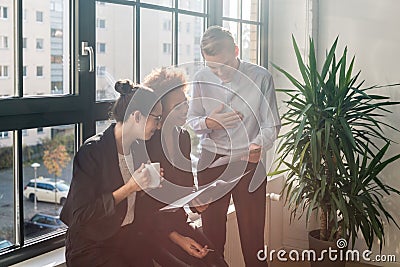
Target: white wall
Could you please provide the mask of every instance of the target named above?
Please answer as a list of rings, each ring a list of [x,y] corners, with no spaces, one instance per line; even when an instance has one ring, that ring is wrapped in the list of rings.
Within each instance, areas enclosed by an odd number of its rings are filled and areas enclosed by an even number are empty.
[[[329,47],[335,38],[339,35],[339,46],[342,50],[347,44],[349,51],[349,56],[356,56],[355,70],[361,70],[361,79],[365,81],[365,86],[380,85],[400,82],[400,32],[397,28],[400,24],[400,0],[383,0],[379,1],[369,0],[338,0],[334,1],[319,1],[319,35],[318,40],[319,48]],[[394,225],[388,225],[386,229],[386,243],[382,254],[396,254],[397,259],[400,259],[400,232]],[[396,162],[383,171],[382,178],[387,183],[400,190],[400,162]],[[400,222],[400,197],[383,198],[386,205],[399,224]],[[400,106],[390,109],[394,112],[384,121],[400,130]],[[377,93],[389,96],[395,101],[400,101],[400,87],[376,89]],[[400,142],[400,134],[386,128],[385,134],[396,142]],[[400,144],[392,144],[388,157],[400,153]],[[373,252],[379,252],[379,246],[374,246]],[[323,56],[325,52],[320,48],[319,57]],[[357,242],[356,247],[361,248],[361,242]]]
[[[301,49],[307,51],[306,39],[312,34],[319,49],[318,56],[320,62],[324,59],[326,50],[330,47],[335,38],[339,36],[339,51],[343,50],[344,46],[348,46],[349,61],[354,54],[356,56],[355,71],[361,70],[361,79],[366,79],[365,86],[380,84],[380,85],[400,82],[400,32],[397,28],[400,24],[400,0],[337,0],[333,1],[321,0],[270,0],[270,22],[269,51],[270,61],[284,68],[295,76],[300,77],[298,72],[295,58],[291,42],[291,34],[294,34]],[[304,222],[290,225],[287,223],[283,224],[283,245],[304,248],[306,241]],[[400,259],[400,232],[394,225],[388,225],[386,229],[386,243],[382,254],[396,254],[397,259]],[[391,165],[383,172],[382,176],[385,181],[400,190],[400,180],[398,174],[400,170],[400,161]],[[399,224],[400,222],[400,197],[384,198],[386,205]],[[392,108],[393,113],[384,121],[397,128],[400,128],[400,106]],[[378,89],[378,93],[389,96],[395,101],[400,101],[400,87]],[[283,76],[272,69],[277,89],[286,87],[290,84]],[[384,133],[395,141],[400,143],[400,134],[386,128]],[[387,156],[392,156],[400,152],[400,144],[393,144]],[[289,221],[288,212],[284,209],[283,214],[285,222]],[[279,103],[281,115],[284,110],[284,103]],[[379,252],[379,247],[374,247],[373,252]],[[313,16],[318,22],[312,25]],[[356,245],[361,250],[361,240]],[[278,96],[278,100],[282,100],[282,96]]]

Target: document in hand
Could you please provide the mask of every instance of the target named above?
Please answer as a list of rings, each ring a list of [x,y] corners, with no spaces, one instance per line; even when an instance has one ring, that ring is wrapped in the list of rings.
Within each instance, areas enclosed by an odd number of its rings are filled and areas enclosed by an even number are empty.
[[[248,157],[250,153],[255,153],[260,151],[260,149],[255,149],[248,151],[248,150],[238,153],[230,155],[227,155],[219,158],[210,165],[209,168],[212,168],[224,165],[230,163],[238,161],[242,159],[242,157]]]
[[[229,181],[219,180],[214,181],[214,182],[207,186],[193,193],[181,198],[170,204],[160,209],[160,211],[175,211],[175,210],[180,208],[189,203],[194,199],[199,196],[203,194],[218,195],[218,192],[225,193],[227,193],[225,189],[228,187],[234,187],[236,183],[237,182],[244,176],[251,172],[253,170],[248,170],[248,171],[241,175]]]

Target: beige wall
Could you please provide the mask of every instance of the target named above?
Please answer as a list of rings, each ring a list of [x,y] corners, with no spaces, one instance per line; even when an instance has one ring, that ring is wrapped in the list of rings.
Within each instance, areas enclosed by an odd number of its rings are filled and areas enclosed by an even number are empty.
[[[318,41],[320,49],[319,54],[320,59],[324,54],[323,47],[328,47],[338,35],[340,39],[338,47],[342,48],[347,45],[349,50],[349,56],[356,55],[355,70],[361,70],[361,80],[365,80],[365,86],[380,85],[400,82],[400,32],[397,28],[400,24],[400,17],[398,13],[400,9],[400,0],[384,0],[380,1],[366,0],[355,0],[349,1],[337,0],[335,1],[319,1],[319,32]],[[386,244],[382,254],[395,254],[400,260],[400,231],[393,225],[387,225],[386,232]],[[385,169],[381,175],[385,182],[400,190],[400,162],[398,161]],[[398,223],[400,223],[400,196],[383,198],[386,205]],[[384,120],[389,124],[400,130],[400,106],[390,109],[394,112]],[[389,96],[395,101],[400,101],[400,87],[377,89],[376,93]],[[385,134],[396,142],[400,142],[400,134],[385,128]],[[400,153],[400,144],[393,144],[388,154],[390,156]],[[379,252],[379,246],[375,246],[373,252]],[[356,246],[361,248],[359,241]]]
[[[270,22],[269,51],[270,61],[284,68],[297,77],[300,77],[297,66],[291,42],[291,34],[294,34],[303,52],[307,51],[307,37],[313,35],[319,49],[318,56],[320,61],[324,59],[326,49],[330,47],[334,39],[339,35],[339,52],[347,45],[349,50],[348,56],[356,55],[355,70],[362,70],[361,78],[366,80],[365,86],[400,82],[400,53],[399,49],[400,41],[400,32],[397,28],[400,23],[398,12],[400,8],[400,2],[396,0],[373,1],[369,0],[340,0],[334,1],[302,0],[270,0]],[[307,242],[304,222],[296,222],[290,225],[288,221],[289,215],[286,209],[283,209],[283,231],[282,246],[291,247],[306,248]],[[382,254],[395,254],[398,260],[400,256],[400,232],[394,225],[387,225],[386,232],[387,240]],[[389,166],[382,174],[383,179],[389,184],[400,190],[400,182],[398,178],[400,171],[400,163],[398,162]],[[400,197],[383,198],[386,204],[398,223],[400,222]],[[395,107],[392,114],[387,117],[386,122],[395,127],[400,129],[400,107]],[[395,101],[400,101],[400,87],[380,89],[376,93],[390,96]],[[286,78],[272,69],[273,74],[277,88],[282,88],[290,85]],[[400,142],[400,134],[385,128],[385,133],[396,142]],[[388,157],[400,152],[400,144],[392,144]],[[279,98],[281,115],[285,108],[280,94]],[[362,249],[360,241],[355,244],[357,249]],[[376,253],[380,249],[376,245],[372,250]],[[399,264],[387,264],[383,266],[399,266]],[[313,23],[313,17],[317,23]]]

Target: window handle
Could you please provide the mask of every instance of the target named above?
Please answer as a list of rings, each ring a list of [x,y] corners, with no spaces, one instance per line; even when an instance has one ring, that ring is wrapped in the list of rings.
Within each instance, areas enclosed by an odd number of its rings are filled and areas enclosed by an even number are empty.
[[[89,55],[89,72],[94,72],[94,52],[92,47],[88,45],[88,42],[83,41],[81,44],[81,52],[82,56],[86,56]]]

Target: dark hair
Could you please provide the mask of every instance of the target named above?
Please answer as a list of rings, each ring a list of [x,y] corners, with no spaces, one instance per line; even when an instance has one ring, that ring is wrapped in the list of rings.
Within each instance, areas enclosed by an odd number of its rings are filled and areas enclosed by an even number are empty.
[[[162,103],[164,103],[165,99],[164,97],[170,92],[174,90],[182,90],[185,94],[187,89],[186,82],[186,76],[183,70],[176,68],[171,67],[165,68],[167,67],[161,67],[163,68],[153,69],[152,72],[145,77],[143,84],[148,87],[154,90],[155,93]]]
[[[236,45],[233,36],[229,30],[220,26],[210,26],[203,34],[200,46],[202,55],[204,56],[204,54],[211,56],[214,56],[219,54],[225,50],[230,49],[234,50]]]
[[[140,111],[144,116],[148,116],[154,107],[157,103],[157,97],[153,90],[149,88],[139,84],[135,84],[131,81],[127,79],[117,81],[114,87],[117,92],[120,93],[120,96],[115,103],[112,108],[112,116],[117,122],[121,122],[125,121],[129,117],[125,114],[131,114],[135,111]]]

